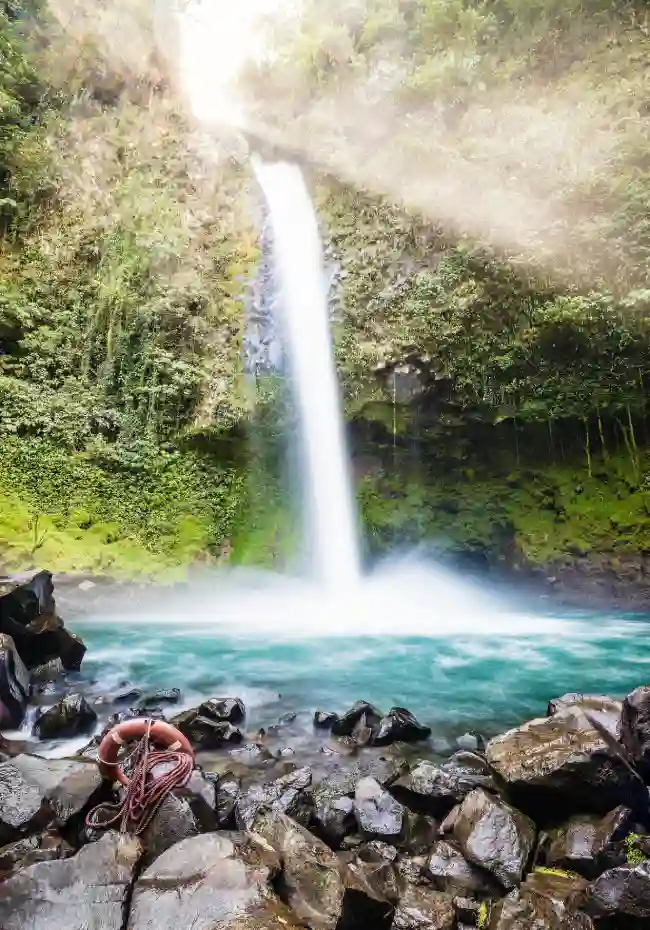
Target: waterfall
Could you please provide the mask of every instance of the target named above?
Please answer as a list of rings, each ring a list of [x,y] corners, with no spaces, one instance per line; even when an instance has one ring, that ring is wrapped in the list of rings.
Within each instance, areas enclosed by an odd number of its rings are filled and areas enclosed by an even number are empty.
[[[300,423],[300,439],[307,538],[310,542],[313,567],[320,581],[329,587],[355,585],[361,572],[355,510],[349,476],[343,421],[333,357],[321,244],[315,212],[300,169],[293,164],[256,162],[254,166],[258,180],[267,200],[272,228],[278,279],[281,289],[281,305],[291,374]]]

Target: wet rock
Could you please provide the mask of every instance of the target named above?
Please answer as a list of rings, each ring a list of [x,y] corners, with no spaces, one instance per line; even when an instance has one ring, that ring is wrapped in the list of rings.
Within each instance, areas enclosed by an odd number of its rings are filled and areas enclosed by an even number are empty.
[[[181,696],[181,691],[177,688],[172,688],[168,689],[160,689],[145,696],[140,706],[145,709],[150,708],[157,708],[163,705],[171,705],[179,703]]]
[[[534,846],[536,837],[535,824],[526,816],[500,799],[479,788],[471,792],[462,803],[453,831],[453,835],[463,854],[468,860],[492,873],[506,888],[512,888],[520,882]]]
[[[579,877],[567,874],[539,871],[530,874],[522,886],[491,907],[488,925],[488,930],[549,930],[593,930],[593,922],[580,908],[584,902],[586,882]]]
[[[27,837],[0,848],[0,883],[14,872],[39,862],[51,861],[57,859],[67,858],[73,854],[74,850],[65,840],[54,831],[48,831],[39,835]]]
[[[136,688],[126,688],[113,695],[110,701],[114,704],[122,705],[124,704],[132,706],[138,703],[142,697],[142,692]]]
[[[332,728],[339,720],[338,715],[326,712],[316,711],[313,720],[313,724],[316,729],[331,730]]]
[[[400,899],[399,904],[395,912],[392,926],[394,930],[454,930],[455,924],[455,914],[452,896],[432,890],[425,887],[410,885]]]
[[[485,740],[481,735],[473,732],[469,732],[462,735],[456,739],[456,744],[461,751],[467,751],[471,752],[484,751],[485,747]]]
[[[431,728],[420,724],[412,713],[405,708],[393,707],[386,716],[381,719],[372,736],[372,745],[377,746],[386,746],[397,742],[412,743],[427,740],[431,734]]]
[[[334,736],[341,737],[345,737],[352,736],[354,730],[361,722],[364,718],[365,725],[372,730],[376,729],[379,725],[383,715],[372,705],[364,701],[359,701],[332,724],[331,731]]]
[[[636,923],[640,928],[650,925],[650,859],[635,866],[624,866],[608,870],[592,883],[588,891],[586,910],[596,918],[611,918],[622,923],[627,919]]]
[[[232,830],[236,829],[235,812],[237,802],[241,794],[241,783],[239,779],[232,774],[228,774],[218,780],[216,791],[217,805],[217,816],[219,828],[222,829]]]
[[[405,815],[405,831],[401,849],[412,855],[427,855],[438,837],[439,829],[437,822],[433,818],[406,810]]]
[[[445,841],[440,840],[433,848],[426,866],[426,875],[435,889],[455,895],[471,896],[481,899],[488,897],[497,897],[500,893],[500,886],[493,876],[487,871],[468,861],[456,847]]]
[[[489,767],[481,757],[468,752],[459,752],[440,766],[426,761],[421,762],[409,773],[398,779],[390,788],[392,794],[403,804],[412,810],[438,817],[444,817],[456,804],[460,802],[477,786],[493,788],[493,779]]]
[[[24,719],[30,691],[30,676],[16,649],[13,639],[5,634],[0,634],[0,728],[18,728]]]
[[[399,885],[394,863],[396,850],[385,844],[372,842],[351,853],[340,854],[345,890],[343,901],[341,920],[337,930],[360,930],[371,927],[378,930],[387,930],[391,927],[395,907],[399,899]]]
[[[183,840],[196,836],[200,833],[199,825],[187,800],[179,798],[174,793],[167,795],[150,823],[144,831],[141,838],[145,849],[143,864],[147,866],[170,848]]]
[[[239,829],[250,829],[259,810],[264,807],[285,813],[304,825],[308,824],[311,818],[311,799],[307,793],[312,781],[312,771],[305,767],[293,771],[265,785],[253,786],[238,797],[235,806],[235,819]]]
[[[239,744],[243,742],[244,737],[241,731],[226,721],[217,721],[212,718],[201,715],[197,708],[180,714],[172,718],[171,723],[186,736],[196,751],[206,751]]]
[[[647,810],[648,796],[642,781],[629,767],[608,740],[589,723],[580,705],[574,704],[559,710],[550,718],[536,719],[491,740],[487,747],[487,760],[507,784],[510,794],[517,805],[542,821],[547,813],[557,816],[579,810],[590,813],[605,813],[618,805]],[[594,716],[608,731],[612,726],[612,715],[601,709],[600,718],[595,711]]]
[[[0,926],[5,930],[87,930],[94,927],[103,930],[122,930],[130,888],[141,852],[138,840],[121,838],[117,833],[111,832],[84,848],[76,855],[67,859],[37,863],[19,871],[2,884],[0,899]]]
[[[636,689],[626,697],[623,703],[621,722],[621,740],[631,760],[648,781],[650,774],[650,685]]]
[[[61,759],[45,760],[34,756],[20,755],[0,765],[0,843],[6,844],[27,833],[37,832],[53,822],[64,823],[91,804],[102,783],[96,764],[75,760]]]
[[[201,704],[198,709],[199,715],[218,722],[227,722],[233,724],[240,724],[246,719],[246,709],[242,700],[238,698],[213,698]]]
[[[550,831],[542,838],[540,845],[540,858],[546,866],[574,871],[588,878],[594,878],[603,870],[600,866],[603,857],[611,843],[619,838],[626,824],[630,821],[631,811],[624,807],[618,807],[602,818],[597,815],[575,815],[558,828]]]
[[[340,849],[345,837],[354,833],[356,826],[354,814],[354,804],[352,798],[343,796],[331,800],[315,801],[311,825],[312,830],[333,849]]]
[[[135,886],[127,926],[127,930],[228,930],[269,930],[276,927],[291,930],[301,926],[292,913],[275,895],[268,884],[268,879],[278,871],[279,863],[271,850],[263,847],[253,839],[236,833],[211,833],[185,840],[165,852],[140,877]]]
[[[252,826],[252,832],[264,838],[280,856],[282,864],[282,873],[279,887],[281,896],[300,920],[314,930],[334,930],[340,917],[343,899],[344,888],[336,855],[321,841],[300,825],[280,812],[262,810],[257,813]]]
[[[376,839],[391,843],[399,841],[404,834],[405,814],[403,806],[385,790],[381,786],[375,779],[368,777],[360,780],[356,785],[354,803],[354,814],[361,835],[370,840]]]
[[[257,743],[247,743],[245,745],[229,751],[230,758],[234,761],[250,768],[261,767],[272,761],[274,757],[264,746]]]
[[[614,731],[618,729],[622,707],[621,702],[608,696],[598,695],[590,695],[578,692],[573,692],[554,699],[549,702],[546,715],[552,716],[569,708],[578,706],[589,712],[604,714],[612,719]]]
[[[39,715],[34,723],[32,732],[35,737],[44,740],[69,738],[87,733],[93,729],[97,720],[97,714],[81,694],[72,694]]]
[[[57,658],[36,667],[31,672],[31,677],[32,681],[41,692],[47,685],[66,683],[61,681],[66,672],[60,659]]]
[[[457,896],[453,898],[453,906],[459,928],[463,925],[474,928],[478,927],[481,917],[481,902],[473,898]]]

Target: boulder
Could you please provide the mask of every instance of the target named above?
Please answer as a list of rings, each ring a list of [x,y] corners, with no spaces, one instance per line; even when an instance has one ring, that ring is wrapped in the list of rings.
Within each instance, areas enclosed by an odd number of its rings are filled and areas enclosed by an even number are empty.
[[[103,781],[95,763],[77,760],[61,759],[48,760],[22,754],[0,765],[0,843],[9,843],[25,834],[38,832],[53,822],[63,824],[92,804]]]
[[[196,767],[187,783],[183,786],[177,788],[173,791],[179,799],[187,802],[198,825],[201,832],[211,832],[217,829],[218,825],[216,805],[216,783],[205,774],[200,768]]]
[[[433,887],[440,891],[446,892],[454,895],[469,896],[481,899],[500,896],[501,886],[489,872],[469,862],[456,847],[445,841],[441,840],[433,848],[426,866],[426,874]]]
[[[196,836],[200,833],[199,826],[187,801],[178,798],[173,792],[165,797],[160,807],[144,831],[141,837],[145,851],[142,865],[147,866],[167,850],[183,840]]]
[[[625,761],[622,748],[618,751],[611,735],[612,716],[606,709],[593,715],[610,735],[606,738],[587,719],[581,705],[573,704],[557,711],[552,717],[534,720],[492,739],[487,746],[487,760],[506,783],[513,802],[542,822],[546,814],[557,817],[579,811],[590,813],[606,813],[621,804],[646,813],[648,806],[648,793],[641,779]]]
[[[601,864],[604,855],[612,841],[619,839],[626,825],[630,821],[631,811],[624,807],[618,807],[602,818],[597,815],[581,814],[572,817],[558,828],[550,831],[542,837],[539,850],[539,860],[546,866],[574,871],[588,878],[594,878],[602,871]]]
[[[613,735],[618,736],[620,732],[620,727],[622,704],[619,700],[604,695],[590,695],[577,692],[566,694],[549,702],[547,710],[547,716],[552,716],[565,711],[570,708],[580,708],[588,713],[592,713],[605,724]]]
[[[0,634],[0,728],[13,729],[19,727],[24,718],[28,699],[30,695],[30,676],[16,649],[13,639],[5,634]]]
[[[337,930],[360,930],[371,927],[375,930],[387,930],[391,927],[395,907],[399,899],[400,890],[395,865],[397,852],[394,848],[380,842],[372,842],[350,853],[340,854],[345,892],[343,900],[341,919]]]
[[[420,724],[411,712],[404,708],[398,707],[392,707],[386,716],[381,719],[377,727],[372,731],[371,744],[379,747],[391,745],[397,742],[412,743],[427,740],[431,734],[431,728]]]
[[[52,575],[48,572],[40,572],[29,581],[0,596],[0,633],[11,636],[24,663],[29,670],[55,659],[60,659],[66,670],[77,670],[80,666],[86,649],[82,641],[64,628],[62,620],[55,613],[56,607],[53,595]]]
[[[585,895],[586,882],[578,876],[573,876],[567,873],[549,872],[538,870],[527,877],[526,882],[492,907],[489,914],[488,930],[554,930],[594,930],[592,921],[581,909]]]
[[[140,856],[141,848],[138,840],[121,838],[116,832],[109,832],[71,858],[37,863],[19,871],[4,882],[0,896],[0,927],[4,930],[88,930],[95,927],[104,930],[123,930],[130,888]]]
[[[217,749],[242,743],[244,738],[242,732],[227,721],[220,721],[200,713],[198,707],[173,717],[170,721],[190,742],[195,751],[204,751]]]
[[[140,689],[125,687],[110,698],[110,703],[121,705],[135,706],[142,699],[142,693]]]
[[[588,891],[586,911],[596,918],[613,918],[616,926],[626,921],[638,924],[639,928],[650,926],[650,859],[635,865],[622,866],[608,870],[593,882]]]
[[[171,688],[169,689],[160,689],[150,693],[145,696],[140,705],[142,709],[157,708],[166,704],[173,705],[178,703],[181,699],[181,691],[177,688]]]
[[[369,777],[360,780],[356,785],[354,803],[354,815],[361,835],[370,840],[380,840],[390,843],[399,841],[404,834],[405,820],[405,811],[402,805],[373,778]]]
[[[87,733],[93,730],[97,721],[97,714],[81,694],[71,694],[39,715],[35,720],[32,731],[33,735],[42,740],[70,738]]]
[[[439,836],[439,826],[435,819],[428,816],[419,814],[406,810],[405,815],[405,831],[401,849],[411,855],[427,855]]]
[[[356,826],[354,814],[354,804],[352,798],[343,795],[330,801],[325,800],[315,804],[310,825],[313,831],[333,849],[340,849],[345,837],[354,833]]]
[[[623,703],[621,721],[621,740],[631,760],[648,781],[650,777],[650,685],[636,689],[624,699]]]
[[[218,780],[216,788],[216,808],[218,827],[221,829],[232,830],[236,829],[235,813],[237,802],[242,792],[240,779],[230,773],[228,773]]]
[[[126,930],[246,930],[269,930],[276,927],[285,930],[297,930],[301,924],[271,890],[267,880],[279,871],[278,857],[260,840],[235,833],[210,833],[185,840],[165,852],[141,875],[135,886]]]
[[[452,896],[421,886],[409,885],[402,895],[395,912],[392,926],[393,930],[454,930],[455,924],[455,913]]]
[[[311,816],[311,799],[306,793],[312,782],[312,771],[305,767],[290,772],[272,782],[260,786],[254,785],[238,797],[235,806],[235,819],[239,829],[250,829],[259,810],[264,807],[285,813],[305,825],[309,823]]]
[[[37,835],[26,837],[0,848],[0,882],[4,881],[9,876],[20,869],[25,868],[35,863],[67,858],[73,854],[74,850],[59,834],[52,830]]]
[[[198,709],[199,715],[218,722],[227,722],[236,725],[243,723],[246,717],[246,709],[243,701],[239,698],[213,698],[201,704]]]
[[[453,835],[463,854],[468,860],[492,873],[505,888],[512,888],[520,883],[535,843],[536,831],[534,823],[522,813],[481,788],[477,788],[466,797],[461,806],[453,831]]]
[[[343,715],[333,722],[331,729],[333,735],[339,737],[348,737],[352,735],[356,727],[365,719],[365,725],[373,731],[378,727],[383,716],[374,706],[364,701],[359,701]]]
[[[313,720],[313,724],[316,729],[331,730],[332,728],[339,720],[338,715],[326,712],[316,711]]]
[[[476,787],[480,786],[490,789],[494,787],[493,778],[488,765],[480,756],[467,752],[459,752],[441,765],[425,761],[421,762],[391,785],[390,791],[399,801],[411,810],[441,818],[446,816],[453,807],[460,802]]]
[[[341,914],[344,890],[339,863],[335,854],[321,841],[300,825],[279,811],[260,810],[255,818],[252,827],[253,834],[263,837],[279,855],[282,863],[281,890],[282,897],[299,919],[313,930],[334,930]]]

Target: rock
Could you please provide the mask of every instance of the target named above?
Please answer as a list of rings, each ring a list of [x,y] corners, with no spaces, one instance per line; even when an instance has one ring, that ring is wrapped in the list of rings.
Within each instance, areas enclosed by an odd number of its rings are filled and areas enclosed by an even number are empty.
[[[238,698],[213,698],[201,704],[198,709],[198,714],[218,722],[227,722],[235,725],[243,723],[246,717],[246,709],[243,701]]]
[[[636,689],[624,699],[621,718],[621,740],[631,760],[648,781],[650,777],[650,685]]]
[[[257,813],[252,828],[253,833],[264,838],[274,850],[279,853],[282,863],[281,893],[284,900],[301,921],[314,930],[334,930],[341,914],[344,888],[336,855],[322,842],[297,823],[278,811],[261,810]]]
[[[199,826],[188,802],[172,793],[167,795],[150,823],[142,833],[142,841],[145,848],[145,855],[143,861],[145,867],[170,848],[183,840],[196,836],[200,833]]]
[[[641,780],[629,767],[608,740],[589,723],[580,705],[574,704],[559,710],[550,718],[536,719],[491,740],[487,747],[487,760],[507,784],[511,796],[518,806],[542,820],[545,810],[557,817],[578,810],[590,813],[604,813],[621,804],[646,813],[648,805],[648,793]],[[609,718],[608,731],[613,717],[601,712],[600,723]]]
[[[331,713],[316,711],[313,720],[313,724],[316,729],[331,730],[334,725],[339,721],[338,715]]]
[[[71,858],[37,863],[19,871],[3,883],[0,898],[0,927],[5,930],[88,930],[95,927],[104,930],[122,930],[130,888],[141,852],[138,840],[121,838],[116,832],[109,832]]]
[[[457,738],[456,743],[460,751],[468,751],[470,752],[483,751],[485,747],[485,741],[480,735],[472,732],[468,732]]]
[[[42,713],[37,717],[32,730],[33,735],[42,740],[70,738],[90,732],[95,726],[98,716],[82,695],[73,693]]]
[[[340,923],[337,930],[360,930],[371,927],[375,930],[388,930],[392,925],[394,909],[399,899],[399,885],[395,868],[396,850],[382,843],[372,842],[351,853],[341,854],[341,860],[345,890]]]
[[[353,800],[349,797],[343,796],[329,801],[325,801],[315,804],[311,824],[313,831],[333,849],[340,849],[344,839],[355,831],[356,825]]]
[[[201,832],[212,832],[218,828],[218,823],[216,805],[216,784],[202,772],[200,768],[195,768],[187,783],[183,786],[174,789],[174,794],[181,800],[187,802]]]
[[[30,691],[30,676],[16,649],[13,639],[5,634],[0,634],[0,728],[14,729],[19,727],[24,718]]]
[[[278,871],[279,863],[273,852],[250,837],[235,833],[211,833],[185,840],[165,852],[140,877],[135,886],[126,930],[238,930],[269,930],[276,927],[285,930],[297,930],[301,925],[286,906],[276,897],[268,884],[268,879]]]
[[[596,695],[588,695],[578,692],[566,694],[549,702],[546,715],[551,716],[577,705],[588,711],[611,717],[615,732],[619,724],[622,707],[621,702],[608,696]]]
[[[369,777],[360,780],[356,786],[354,802],[354,814],[361,835],[370,840],[375,839],[391,843],[399,841],[404,832],[405,812],[401,804],[386,791],[381,786],[375,779]]]
[[[13,843],[0,848],[0,883],[13,873],[36,863],[66,858],[72,855],[74,850],[63,838],[53,831],[48,831],[41,834],[23,838]]]
[[[466,797],[462,804],[452,833],[463,854],[468,860],[492,873],[506,888],[512,888],[520,882],[534,846],[536,837],[536,829],[534,823],[522,813],[481,788],[477,788]]]
[[[612,841],[618,839],[625,825],[630,821],[631,811],[624,807],[618,807],[602,818],[597,815],[575,815],[559,827],[548,832],[541,840],[539,854],[544,865],[576,872],[588,878],[594,878],[603,870],[600,865],[603,856]]]
[[[250,829],[259,810],[264,807],[287,814],[305,825],[309,823],[311,816],[311,799],[305,794],[312,781],[312,774],[310,768],[304,767],[293,771],[265,785],[251,787],[248,791],[237,798],[235,809],[235,819],[239,829]]]
[[[332,724],[331,731],[334,736],[341,737],[351,736],[364,717],[365,719],[365,725],[372,730],[376,729],[379,725],[383,715],[372,705],[364,701],[359,701]]]
[[[76,760],[60,759],[45,760],[34,756],[20,755],[0,765],[0,843],[9,843],[26,833],[33,833],[43,829],[52,822],[65,823],[93,803],[95,794],[103,783],[95,763]]]
[[[401,897],[393,919],[392,930],[454,930],[455,924],[455,914],[452,897],[448,895],[420,886],[409,886]]]
[[[431,734],[431,728],[420,724],[414,716],[407,709],[399,707],[392,707],[386,716],[382,718],[372,735],[372,746],[386,746],[397,742],[412,743],[427,740]]]
[[[220,829],[234,830],[236,827],[235,813],[237,802],[241,794],[241,784],[238,778],[229,773],[222,778],[218,780],[216,791],[216,805],[218,825]]]
[[[177,688],[161,689],[146,695],[142,702],[141,707],[145,709],[150,708],[157,708],[165,704],[177,704],[181,698],[181,691]]]
[[[412,855],[427,855],[438,837],[439,828],[437,823],[433,818],[406,810],[405,815],[405,831],[401,849]]]
[[[622,922],[627,918],[638,922],[639,928],[648,926],[650,919],[650,859],[637,865],[619,867],[607,871],[593,882],[589,889],[586,908],[588,913],[597,918],[607,917]]]
[[[391,793],[403,804],[412,810],[441,818],[445,816],[456,804],[460,802],[477,786],[493,788],[493,778],[485,761],[475,754],[461,751],[440,766],[425,761],[421,762],[409,773],[398,779],[390,788]]]
[[[112,697],[111,702],[114,704],[128,704],[132,705],[137,703],[142,697],[142,692],[136,688],[128,688],[120,691]]]
[[[212,718],[201,715],[198,709],[193,709],[173,717],[170,722],[181,732],[186,736],[195,750],[200,751],[211,750],[229,746],[237,745],[243,742],[244,737],[241,731],[226,721],[217,721]]]
[[[247,743],[245,745],[229,750],[229,755],[232,760],[245,766],[251,768],[256,768],[263,767],[274,759],[274,755],[262,745],[258,743]]]
[[[498,897],[500,893],[500,885],[490,873],[468,861],[456,847],[444,841],[439,841],[433,848],[426,866],[426,875],[435,889],[455,895],[472,896],[481,899],[488,897]]]
[[[592,921],[580,908],[584,900],[586,882],[579,877],[566,874],[538,870],[528,876],[525,883],[491,908],[487,930],[594,930]]]
[[[473,898],[468,898],[457,896],[453,898],[453,904],[457,922],[460,928],[464,925],[473,928],[477,927],[481,918],[481,903]]]

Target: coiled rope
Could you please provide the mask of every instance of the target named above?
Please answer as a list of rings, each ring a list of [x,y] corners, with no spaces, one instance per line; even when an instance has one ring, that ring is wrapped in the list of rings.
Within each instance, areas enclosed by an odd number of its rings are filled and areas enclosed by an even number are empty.
[[[167,796],[175,789],[185,786],[191,776],[194,766],[194,759],[183,751],[171,750],[156,750],[151,748],[150,732],[153,721],[149,721],[146,732],[131,755],[120,764],[133,760],[129,783],[124,789],[123,799],[117,804],[105,803],[99,804],[87,814],[85,822],[90,829],[104,829],[119,824],[120,832],[138,836],[145,831]],[[162,766],[165,770],[156,777],[155,770]],[[99,758],[100,763],[111,764]]]

